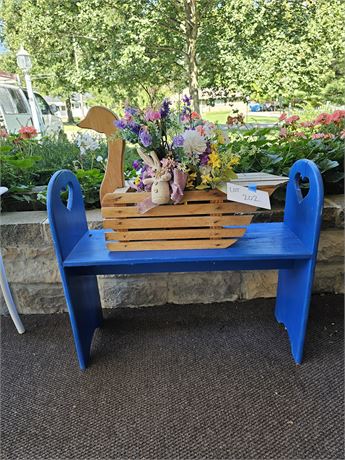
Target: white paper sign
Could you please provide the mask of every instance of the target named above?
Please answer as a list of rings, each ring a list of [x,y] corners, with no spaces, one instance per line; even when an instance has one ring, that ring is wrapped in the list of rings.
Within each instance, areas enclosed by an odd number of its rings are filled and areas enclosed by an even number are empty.
[[[268,192],[260,190],[253,191],[248,188],[249,187],[245,187],[229,182],[227,184],[227,198],[228,200],[237,202],[253,206],[267,209],[271,209],[270,199]]]

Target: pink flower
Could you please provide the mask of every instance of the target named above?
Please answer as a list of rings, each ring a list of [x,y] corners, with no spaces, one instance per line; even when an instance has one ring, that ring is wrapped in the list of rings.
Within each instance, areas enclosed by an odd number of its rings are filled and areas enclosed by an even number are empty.
[[[152,121],[159,120],[161,117],[160,111],[156,111],[150,108],[146,111],[145,116],[146,121]]]
[[[191,119],[199,119],[201,118],[199,114],[197,112],[193,111],[191,114]]]
[[[339,122],[344,118],[345,118],[345,110],[337,110],[332,114],[330,115],[331,119],[334,123],[338,123]]]
[[[205,128],[201,125],[199,125],[195,128],[196,130],[201,136],[205,136]]]
[[[8,134],[6,130],[5,129],[1,129],[0,132],[0,138],[7,138],[8,136]]]
[[[288,132],[286,128],[281,128],[279,134],[280,137],[286,138],[288,134]]]
[[[283,121],[287,118],[287,114],[285,112],[281,114],[279,118],[279,121]]]
[[[307,122],[301,122],[300,125],[305,128],[310,128],[314,127],[314,123],[309,121],[305,121]]]
[[[301,131],[302,132],[295,132],[294,135],[296,137],[304,138],[305,140],[306,136],[305,133]]]
[[[20,135],[20,139],[30,139],[36,136],[37,134],[37,130],[32,126],[24,126],[19,129],[18,132]]]
[[[133,121],[133,117],[130,113],[126,112],[125,113],[124,118],[127,122],[127,124]]]
[[[300,119],[300,117],[296,115],[294,115],[290,117],[285,119],[285,123],[286,125],[290,125],[294,123]]]
[[[328,125],[328,124],[332,123],[332,116],[329,114],[325,113],[321,113],[321,114],[317,116],[314,122],[314,125],[320,125],[318,124],[324,125]]]
[[[312,139],[314,140],[319,139],[323,139],[324,137],[324,133],[316,133],[312,135]]]

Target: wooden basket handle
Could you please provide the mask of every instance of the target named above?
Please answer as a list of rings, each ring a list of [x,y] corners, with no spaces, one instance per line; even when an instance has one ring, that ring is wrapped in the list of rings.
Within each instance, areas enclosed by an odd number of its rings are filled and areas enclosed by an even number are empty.
[[[81,128],[94,130],[107,136],[108,146],[108,160],[104,177],[100,189],[100,200],[101,204],[105,194],[113,192],[115,189],[124,187],[124,160],[125,142],[121,139],[115,139],[115,136],[117,129],[114,123],[118,118],[112,111],[104,107],[99,106],[95,106],[89,109],[87,116],[77,125]]]

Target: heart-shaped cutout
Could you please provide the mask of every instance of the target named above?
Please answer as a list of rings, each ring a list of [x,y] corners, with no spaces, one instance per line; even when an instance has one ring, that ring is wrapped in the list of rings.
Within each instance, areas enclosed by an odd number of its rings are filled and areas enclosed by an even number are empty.
[[[60,195],[61,200],[64,206],[69,210],[71,210],[73,203],[73,188],[71,183],[68,183],[66,186],[61,188]]]
[[[299,173],[297,173],[295,177],[295,188],[297,196],[299,202],[301,202],[306,198],[309,193],[310,187],[309,179],[310,178],[304,177]]]

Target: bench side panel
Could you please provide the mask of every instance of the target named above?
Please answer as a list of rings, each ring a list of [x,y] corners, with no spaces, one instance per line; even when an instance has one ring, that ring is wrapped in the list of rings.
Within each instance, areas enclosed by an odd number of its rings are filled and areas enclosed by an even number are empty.
[[[284,221],[289,228],[293,231],[310,251],[316,256],[320,232],[322,216],[324,193],[321,175],[315,163],[309,160],[303,159],[296,162],[292,167],[289,175],[290,179],[287,188]],[[301,182],[309,179],[309,191],[304,198],[301,190]]]

